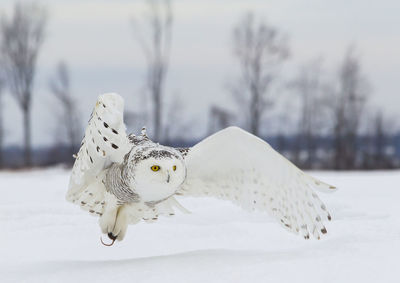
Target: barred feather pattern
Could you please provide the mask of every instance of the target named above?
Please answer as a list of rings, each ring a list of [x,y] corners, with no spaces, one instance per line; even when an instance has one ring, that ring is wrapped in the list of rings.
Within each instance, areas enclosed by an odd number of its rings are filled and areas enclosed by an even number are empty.
[[[120,204],[140,202],[140,196],[130,188],[130,184],[133,177],[130,173],[131,169],[125,162],[122,164],[113,163],[108,170],[104,181],[106,190],[114,195],[118,199]]]
[[[191,148],[168,148],[152,142],[147,136],[144,128],[140,136],[126,135],[123,119],[123,99],[115,94],[104,94],[99,97],[90,119],[72,171],[67,199],[95,216],[103,216],[110,215],[106,208],[110,207],[115,210],[117,206],[123,205],[129,217],[129,222],[133,224],[142,219],[147,222],[155,222],[160,215],[175,215],[175,209],[187,212],[173,196],[167,194],[162,190],[165,195],[152,201],[143,202],[132,186],[135,180],[134,166],[149,157],[157,159],[172,158],[181,160],[184,156],[186,166],[185,173],[186,179],[176,194],[184,196],[211,196],[230,201],[248,210],[266,211],[275,217],[284,228],[308,239],[312,236],[318,239],[327,232],[323,222],[332,218],[315,191],[334,191],[336,188],[320,181],[303,172],[262,140],[236,127],[230,127],[211,136]],[[149,192],[140,187],[136,187],[142,197]]]
[[[100,172],[109,166],[113,163],[122,163],[124,156],[128,153],[132,146],[129,142],[123,121],[123,108],[124,106],[123,99],[118,95],[112,93],[100,95],[89,120],[81,146],[76,158],[71,174],[69,188],[67,195],[67,199],[71,201],[79,195],[87,186],[95,181]]]
[[[264,141],[236,127],[232,127],[221,131],[194,146],[186,156],[187,178],[179,194],[191,196],[212,196],[222,199],[229,200],[247,210],[266,211],[276,218],[281,225],[288,230],[297,234],[301,234],[305,239],[309,239],[311,234],[316,239],[327,232],[323,220],[331,220],[330,214],[314,190],[318,189],[328,191],[334,191],[334,187],[317,180],[303,172],[274,150]]]

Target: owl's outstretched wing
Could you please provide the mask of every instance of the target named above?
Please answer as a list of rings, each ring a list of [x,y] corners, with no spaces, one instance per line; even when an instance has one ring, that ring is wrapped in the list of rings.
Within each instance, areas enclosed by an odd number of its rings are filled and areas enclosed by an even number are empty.
[[[310,234],[319,239],[321,233],[325,235],[326,229],[323,224],[323,219],[332,219],[326,208],[313,189],[319,189],[325,191],[334,191],[335,187],[326,184],[306,174],[277,152],[267,143],[253,135],[237,127],[229,127],[207,138],[190,149],[185,159],[187,167],[187,178],[179,194],[190,196],[211,196],[228,200],[246,209],[266,211],[273,215],[287,229],[295,233],[299,233],[306,239],[310,238]]]
[[[124,156],[131,150],[131,145],[126,134],[126,128],[123,121],[124,102],[122,97],[114,93],[108,93],[99,96],[90,118],[89,122],[72,170],[67,196],[67,200],[71,201],[75,201],[82,198],[83,191],[92,184],[96,183],[96,177],[113,162],[122,163]],[[96,189],[91,189],[86,193],[95,194],[101,194],[101,190],[104,190],[104,185]]]

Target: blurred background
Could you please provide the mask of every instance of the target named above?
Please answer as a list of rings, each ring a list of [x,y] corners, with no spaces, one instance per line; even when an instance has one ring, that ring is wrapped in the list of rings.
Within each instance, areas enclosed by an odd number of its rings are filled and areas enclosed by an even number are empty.
[[[125,122],[129,132],[138,133],[142,126],[147,126],[149,136],[154,140],[171,146],[191,146],[210,134],[231,125],[237,125],[262,138],[300,167],[306,169],[332,169],[339,170],[400,168],[400,97],[398,91],[400,36],[400,2],[394,1],[338,1],[306,0],[301,1],[255,0],[196,1],[192,0],[125,0],[105,1],[52,0],[39,2],[2,0],[0,4],[0,168],[21,168],[58,165],[73,165],[72,155],[78,151],[85,127],[98,95],[107,92],[117,92],[125,98]]]

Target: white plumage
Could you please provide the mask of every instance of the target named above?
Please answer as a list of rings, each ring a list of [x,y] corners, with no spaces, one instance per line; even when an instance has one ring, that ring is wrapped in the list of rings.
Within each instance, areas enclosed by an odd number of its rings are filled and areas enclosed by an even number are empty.
[[[183,195],[202,196],[211,196],[231,201],[245,209],[250,210],[268,211],[272,215],[286,228],[296,233],[300,232],[304,237],[308,238],[310,233],[317,238],[326,231],[322,223],[322,219],[331,219],[324,205],[312,188],[328,191],[334,191],[334,187],[326,184],[306,174],[277,152],[264,141],[236,127],[230,127],[211,136],[193,147],[185,159],[188,173],[187,178],[181,190]]]
[[[126,135],[123,119],[123,100],[118,94],[104,94],[99,97],[85,133],[82,144],[72,171],[67,198],[91,213],[100,217],[101,230],[112,239],[123,240],[129,223],[134,224],[141,220],[154,221],[161,215],[174,215],[174,208],[186,211],[175,199],[173,195],[192,196],[210,196],[229,200],[247,210],[267,211],[273,216],[288,230],[300,234],[307,239],[312,235],[318,239],[327,232],[322,221],[332,219],[325,206],[313,190],[334,191],[334,187],[326,184],[306,174],[277,152],[264,141],[236,127],[229,127],[205,139],[190,149],[176,149],[159,145],[152,142],[144,132],[141,136]]]
[[[93,182],[100,172],[112,162],[121,163],[124,157],[130,148],[126,133],[126,128],[123,121],[124,102],[121,96],[114,94],[104,94],[99,97],[94,108],[87,126],[83,140],[75,161],[70,180],[69,189],[67,197],[68,200],[86,186]]]

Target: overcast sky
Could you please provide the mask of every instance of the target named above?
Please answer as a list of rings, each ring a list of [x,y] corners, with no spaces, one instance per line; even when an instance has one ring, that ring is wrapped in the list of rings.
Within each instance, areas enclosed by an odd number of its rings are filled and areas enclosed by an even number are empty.
[[[167,96],[179,95],[187,106],[185,115],[194,121],[193,130],[201,137],[206,129],[208,108],[211,103],[232,106],[225,86],[228,80],[235,77],[236,71],[231,45],[232,28],[246,11],[252,11],[287,34],[292,52],[291,57],[281,71],[287,80],[301,64],[319,56],[323,57],[326,69],[333,71],[340,62],[349,44],[355,44],[362,60],[362,66],[373,87],[371,104],[382,108],[388,114],[395,118],[400,117],[400,98],[398,85],[400,77],[400,1],[387,1],[338,0],[334,1],[312,0],[294,1],[284,0],[244,1],[222,0],[216,1],[206,0],[198,1],[182,0],[173,2],[174,18],[171,64],[167,79]],[[80,109],[85,119],[89,117],[93,105],[98,95],[105,92],[117,92],[124,96],[127,107],[138,109],[142,100],[140,94],[144,86],[145,67],[142,53],[133,36],[131,18],[143,16],[144,2],[123,0],[103,1],[54,0],[40,2],[48,7],[50,17],[48,22],[47,37],[39,58],[33,110],[33,140],[35,145],[52,143],[56,126],[54,99],[48,92],[48,81],[58,61],[63,59],[70,66],[73,92],[80,100]],[[21,113],[8,93],[4,99],[5,104],[6,144],[14,143],[21,144],[22,131]],[[1,0],[0,9],[9,15],[14,1]]]

